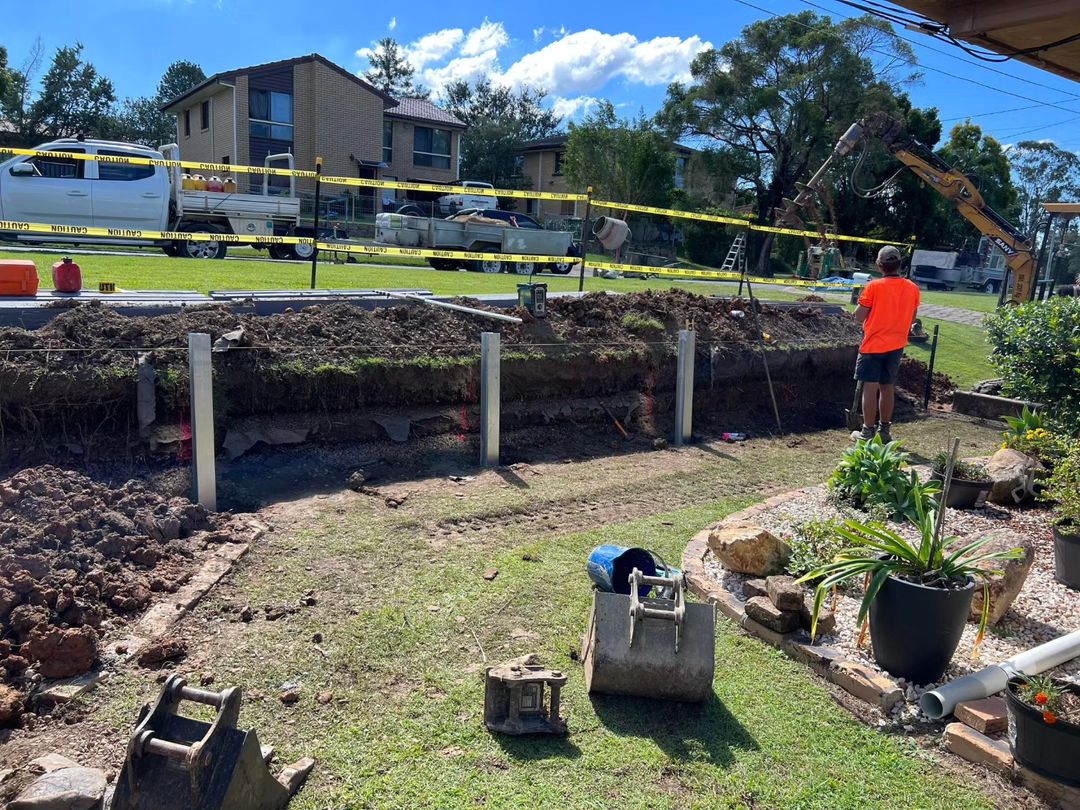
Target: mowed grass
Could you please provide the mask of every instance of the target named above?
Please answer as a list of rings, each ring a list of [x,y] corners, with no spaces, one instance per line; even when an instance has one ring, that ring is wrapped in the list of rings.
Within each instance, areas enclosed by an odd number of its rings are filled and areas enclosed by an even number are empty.
[[[191,260],[133,253],[129,255],[80,255],[73,257],[81,267],[85,288],[96,288],[99,281],[112,281],[121,289],[208,291],[218,290],[308,289],[310,285],[310,265],[292,262]],[[528,279],[512,274],[491,274],[437,271],[427,266],[409,268],[326,262],[320,261],[317,272],[317,289],[421,288],[440,295],[475,295],[489,293],[516,293],[517,284]],[[585,291],[607,290],[619,292],[679,288],[702,294],[735,294],[738,284],[729,282],[715,283],[681,282],[662,279],[609,279],[586,277]],[[0,252],[0,259],[30,259],[37,265],[42,286],[51,287],[50,268],[64,253]],[[549,291],[577,291],[578,279],[542,273],[534,279],[548,284]],[[791,301],[802,296],[773,287],[755,285],[754,294],[769,300]]]
[[[592,598],[584,563],[591,548],[602,543],[649,547],[677,564],[688,539],[707,525],[759,499],[766,488],[805,485],[824,478],[848,437],[843,431],[810,435],[795,448],[784,437],[715,448],[631,457],[544,465],[541,476],[522,471],[520,483],[508,486],[491,473],[463,485],[426,486],[395,511],[376,499],[350,493],[320,501],[317,513],[265,537],[195,612],[184,671],[210,672],[218,686],[241,685],[247,695],[241,724],[278,749],[280,763],[311,755],[319,764],[291,808],[613,808],[990,808],[995,802],[941,769],[909,739],[864,727],[834,702],[821,681],[774,649],[742,634],[723,617],[717,617],[715,697],[702,706],[588,695],[571,650],[578,648]],[[562,698],[570,736],[514,738],[490,734],[483,727],[483,667],[531,652],[570,676]],[[930,419],[904,425],[904,445],[925,458],[961,435],[965,453],[989,452],[995,432],[958,420]],[[108,721],[129,731],[139,702],[158,691],[151,674],[114,677],[91,697]],[[230,622],[241,605],[291,605],[310,591],[317,604],[279,621]],[[646,502],[637,519],[614,519],[611,507],[624,501]],[[588,528],[566,531],[557,525],[575,504]],[[285,708],[277,699],[283,684],[297,684],[302,700]],[[452,541],[436,544],[434,528],[451,522],[462,530]],[[527,510],[540,513],[522,522],[497,522]],[[334,696],[325,706],[314,698],[324,690]],[[670,509],[675,498],[690,498],[691,505]],[[492,582],[481,576],[490,567],[499,572]]]
[[[947,374],[961,389],[969,389],[975,382],[999,376],[988,360],[991,349],[985,330],[979,327],[923,318],[923,328],[932,334],[935,325],[940,327],[938,347],[935,360],[935,370]],[[930,342],[923,344],[910,344],[906,350],[907,355],[929,363]]]

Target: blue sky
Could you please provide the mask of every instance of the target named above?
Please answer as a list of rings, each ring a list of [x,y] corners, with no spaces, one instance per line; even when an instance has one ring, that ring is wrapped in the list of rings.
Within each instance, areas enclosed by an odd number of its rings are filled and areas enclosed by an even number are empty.
[[[39,34],[49,53],[57,46],[79,40],[86,46],[85,56],[114,81],[120,97],[151,94],[164,68],[177,58],[192,59],[210,73],[317,51],[352,71],[364,70],[363,49],[388,33],[407,46],[431,85],[447,78],[491,74],[511,83],[546,84],[558,112],[577,117],[597,98],[610,98],[627,116],[659,107],[668,81],[686,74],[687,63],[699,49],[735,38],[743,26],[768,14],[736,0],[683,0],[667,3],[626,0],[614,3],[566,2],[487,4],[453,2],[386,4],[381,12],[374,3],[300,3],[277,0],[96,0],[91,24],[83,2],[57,1],[23,5],[18,14],[6,16],[1,40],[13,65],[20,65]],[[1018,63],[984,65],[946,45],[905,30],[901,34],[915,43],[925,79],[908,90],[918,105],[939,107],[943,120],[970,117],[1006,144],[1025,139],[1052,139],[1069,149],[1080,150],[1080,85]],[[753,5],[777,13],[827,9],[835,16],[851,16],[852,10],[833,0],[752,0]]]

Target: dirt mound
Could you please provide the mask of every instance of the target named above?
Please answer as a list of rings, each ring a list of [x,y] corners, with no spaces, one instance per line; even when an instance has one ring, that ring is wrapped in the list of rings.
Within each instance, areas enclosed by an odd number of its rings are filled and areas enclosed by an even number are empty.
[[[897,384],[901,388],[919,397],[924,395],[927,376],[929,369],[927,364],[917,359],[905,356],[901,363]],[[934,372],[931,393],[931,401],[940,404],[951,402],[952,396],[958,386],[946,375],[940,372]]]
[[[79,474],[49,466],[26,469],[0,482],[0,548],[5,549],[0,561],[0,679],[17,683],[31,666],[43,677],[66,677],[87,671],[97,658],[98,636],[119,617],[131,616],[145,609],[156,593],[175,591],[193,573],[199,538],[223,525],[224,520],[183,498],[164,498],[134,480],[115,490],[101,485]]]
[[[83,305],[64,312],[36,332],[13,328],[0,329],[0,349],[88,349],[93,355],[67,351],[55,354],[12,352],[0,364],[47,364],[50,369],[89,362],[133,366],[132,350],[174,349],[186,347],[188,332],[206,332],[216,341],[227,333],[243,330],[230,344],[237,348],[260,348],[273,355],[319,358],[320,362],[358,356],[393,357],[476,354],[482,331],[500,331],[506,344],[528,345],[578,342],[641,343],[667,339],[690,323],[698,332],[698,340],[745,343],[756,340],[748,301],[711,298],[680,291],[648,291],[622,295],[594,293],[578,298],[553,298],[548,302],[549,317],[518,326],[425,306],[396,306],[370,311],[344,304],[306,307],[299,312],[263,316],[241,315],[224,306],[195,307],[176,314],[147,317],[127,317],[100,305]],[[780,308],[760,304],[760,324],[774,341],[857,339],[859,328],[848,315],[825,315],[815,307]],[[477,308],[505,312],[468,299],[457,300]],[[176,363],[185,359],[175,354]]]
[[[815,294],[809,294],[798,299],[799,302],[810,303],[827,303],[827,299],[824,298]]]

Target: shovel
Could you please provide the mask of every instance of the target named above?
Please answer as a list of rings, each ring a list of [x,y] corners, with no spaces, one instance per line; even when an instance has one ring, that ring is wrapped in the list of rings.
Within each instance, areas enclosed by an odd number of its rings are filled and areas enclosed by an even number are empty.
[[[863,424],[863,419],[860,410],[861,399],[863,388],[863,383],[860,379],[856,385],[852,404],[850,409],[845,409],[845,415],[847,428],[854,431],[862,428]]]

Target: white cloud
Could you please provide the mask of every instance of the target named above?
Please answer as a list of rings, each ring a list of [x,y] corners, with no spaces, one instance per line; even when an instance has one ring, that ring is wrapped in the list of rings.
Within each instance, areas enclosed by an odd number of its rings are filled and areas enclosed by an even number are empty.
[[[445,29],[425,35],[417,40],[403,47],[405,57],[417,71],[423,70],[428,64],[441,61],[446,58],[457,48],[464,38],[464,32],[459,28]]]
[[[483,77],[492,75],[498,65],[498,56],[496,50],[490,50],[474,56],[460,57],[453,59],[442,67],[426,69],[420,72],[420,78],[425,85],[432,88],[434,95],[438,97],[442,88],[448,83],[459,80],[472,81]]]
[[[389,31],[394,31],[397,26],[397,20],[396,16],[392,17],[388,23],[387,27]]]
[[[460,51],[461,55],[467,57],[478,56],[492,51],[496,51],[509,43],[509,38],[504,27],[501,22],[495,23],[486,18],[480,26],[471,30],[466,37]]]
[[[534,42],[539,42],[543,36],[546,30],[545,26],[539,26],[541,27],[534,28],[532,32]]]
[[[683,39],[676,37],[659,37],[641,42],[631,33],[606,34],[592,28],[578,32],[570,33],[534,52],[527,54],[508,68],[499,80],[514,87],[526,84],[547,88],[554,96],[595,91],[615,78],[624,78],[631,82],[649,85],[660,85],[687,78],[690,63],[697,53],[712,46],[696,35]]]
[[[555,114],[561,118],[567,119],[572,118],[580,113],[583,114],[596,105],[600,103],[600,99],[590,96],[580,96],[572,98],[557,97],[553,99],[552,110]]]

